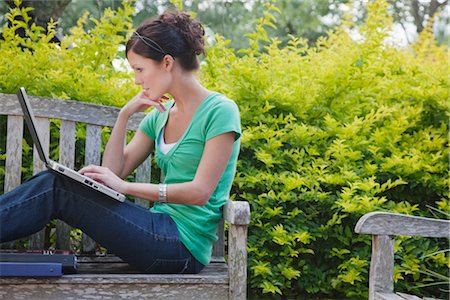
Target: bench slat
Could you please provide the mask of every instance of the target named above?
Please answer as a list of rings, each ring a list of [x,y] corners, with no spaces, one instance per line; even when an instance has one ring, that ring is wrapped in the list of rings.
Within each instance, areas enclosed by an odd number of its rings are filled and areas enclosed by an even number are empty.
[[[43,118],[36,118],[38,134],[42,143],[42,147],[45,154],[48,155],[49,151],[49,142],[50,134],[49,130],[50,126],[49,119]],[[29,249],[44,249],[45,233],[45,229],[42,229],[41,231],[31,236],[29,240]],[[41,161],[35,146],[33,146],[33,174],[36,174],[46,169],[44,162]]]
[[[52,99],[43,97],[29,96],[31,106],[36,117],[52,118],[56,119],[67,120],[89,124],[112,127],[115,123],[117,115],[120,110],[119,108],[76,101]],[[22,116],[23,114],[19,103],[15,94],[0,94],[0,114]],[[130,119],[126,127],[131,130],[136,130],[140,122],[145,115],[144,113],[135,113]]]
[[[405,299],[401,297],[394,293],[383,293],[380,292],[376,293],[374,298],[370,298],[369,296],[369,299],[378,300],[405,300]]]
[[[22,152],[23,126],[23,118],[20,116],[7,116],[7,128],[6,155],[5,168],[4,189],[4,193],[9,192],[21,183]],[[11,240],[11,242],[2,243],[0,247],[8,249],[14,248],[15,242]]]
[[[87,124],[86,129],[85,154],[85,166],[92,164],[99,165],[101,161],[101,134],[102,130],[101,126]],[[95,252],[96,246],[96,242],[86,234],[82,232],[82,253],[91,253]]]
[[[224,257],[224,220],[222,219],[219,224],[218,231],[217,233],[218,239],[213,245],[212,256],[215,257]]]
[[[170,284],[198,284],[202,283],[213,284],[228,284],[227,267],[225,263],[212,263],[207,266],[198,274],[156,274],[128,273],[124,276],[120,269],[123,263],[118,263],[119,267],[116,272],[113,266],[117,263],[111,264],[99,263],[79,263],[77,267],[77,274],[69,274],[59,278],[41,278],[37,279],[29,278],[4,277],[0,278],[0,291],[3,285],[8,284],[17,284],[38,283],[42,285],[49,284],[55,285],[64,283],[77,284],[132,284],[143,284],[147,283]],[[91,272],[95,269],[95,273]],[[89,274],[84,273],[89,271]],[[107,273],[100,273],[102,271]]]
[[[394,267],[394,239],[390,236],[379,236],[377,235],[372,237],[372,251],[369,276],[369,299],[373,299],[374,293],[381,292],[392,293],[394,289],[393,273]]]
[[[62,120],[60,124],[60,138],[59,145],[60,147],[59,162],[64,165],[70,168],[74,169],[75,153],[75,122],[70,121]],[[56,249],[71,249],[70,242],[70,233],[71,227],[61,220],[57,220],[56,225]]]
[[[95,299],[101,298],[114,299],[168,299],[199,300],[203,299],[208,300],[212,299],[217,300],[221,300],[228,299],[227,294],[228,289],[226,280],[218,276],[205,276],[201,273],[198,275],[175,275],[167,276],[159,274],[155,275],[143,274],[111,274],[102,276],[97,274],[90,275],[66,275],[60,278],[44,279],[39,280],[27,278],[10,279],[8,284],[2,284],[3,279],[0,280],[0,298],[5,299]]]
[[[396,294],[406,300],[423,300],[417,296],[409,294],[403,293],[398,293]]]
[[[137,169],[135,181],[137,182],[148,183],[151,181],[151,155],[146,158],[146,159]],[[146,208],[149,208],[150,204],[148,200],[140,199],[136,199],[135,202],[136,203]]]
[[[19,185],[21,181],[22,151],[23,127],[23,118],[19,116],[8,116],[7,121],[7,128],[6,155],[5,170],[6,172],[4,182],[4,193],[11,191],[15,187]]]

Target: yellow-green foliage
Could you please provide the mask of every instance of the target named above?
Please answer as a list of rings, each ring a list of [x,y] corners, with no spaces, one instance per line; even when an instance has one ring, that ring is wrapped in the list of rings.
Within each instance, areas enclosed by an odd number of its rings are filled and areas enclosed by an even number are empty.
[[[252,35],[252,47],[243,51],[241,58],[226,47],[227,41],[217,36],[217,43],[209,52],[201,75],[204,82],[213,89],[223,92],[239,103],[244,130],[238,172],[233,190],[235,199],[246,200],[251,203],[252,221],[249,233],[250,286],[260,292],[291,298],[305,294],[328,297],[366,297],[370,247],[370,237],[356,235],[353,231],[356,221],[362,214],[375,210],[384,210],[419,215],[431,215],[428,206],[439,208],[448,207],[448,152],[447,144],[449,108],[448,50],[437,46],[430,29],[425,30],[413,47],[398,48],[386,41],[393,20],[386,14],[387,3],[382,0],[369,3],[369,16],[360,29],[361,39],[354,41],[347,33],[355,26],[349,20],[310,49],[301,38],[293,37],[288,45],[281,47],[276,39],[266,43],[260,26]],[[447,242],[416,239],[405,239],[396,245],[396,277],[398,290],[406,291],[421,283],[441,282],[423,270],[430,268],[443,275],[448,273],[448,252],[420,258],[447,246]],[[441,295],[442,284],[425,288],[424,294]],[[271,18],[267,17],[263,22],[269,25]]]
[[[55,23],[49,22],[47,30],[34,24],[28,25],[30,18],[27,13],[32,8],[13,8],[6,16],[13,26],[7,27],[7,23],[1,28],[4,40],[0,40],[0,93],[16,93],[20,86],[26,87],[29,94],[64,99],[69,99],[117,106],[121,106],[137,92],[137,88],[129,84],[132,75],[128,72],[115,70],[112,64],[113,59],[119,58],[118,46],[124,43],[127,33],[132,29],[131,15],[134,9],[127,1],[124,6],[116,11],[109,9],[105,10],[101,18],[97,20],[85,14],[79,20],[76,27],[71,29],[71,34],[65,37],[60,44],[48,43],[55,35]],[[83,28],[91,21],[96,25],[93,29],[87,31]],[[15,31],[21,28],[25,30],[26,37],[22,38]],[[16,0],[16,5],[20,5],[21,1]]]
[[[232,198],[251,203],[252,216],[249,231],[249,283],[253,293],[289,298],[304,296],[332,298],[366,297],[370,247],[370,237],[356,234],[352,230],[358,218],[365,213],[376,209],[419,215],[432,215],[430,207],[447,212],[449,208],[449,191],[448,156],[449,82],[448,49],[437,47],[430,28],[426,29],[412,47],[399,48],[385,42],[393,20],[386,14],[386,1],[369,2],[369,16],[360,29],[361,39],[355,42],[347,33],[356,26],[347,17],[342,26],[318,41],[315,47],[308,47],[307,42],[298,37],[292,37],[288,45],[282,47],[278,40],[268,40],[264,27],[273,25],[275,7],[268,5],[254,32],[249,34],[250,47],[237,53],[227,47],[228,42],[219,36],[209,50],[199,75],[203,83],[210,89],[222,92],[237,102],[240,108],[243,128],[242,147]],[[117,47],[130,27],[131,8],[127,5],[123,11],[107,11],[90,32],[83,31],[84,18],[60,46],[48,43],[49,35],[34,27],[28,30],[29,40],[11,36],[11,29],[3,28],[6,41],[0,41],[0,93],[15,93],[19,85],[27,86],[32,94],[117,105],[121,105],[136,92],[130,74],[113,70],[110,63],[117,55]],[[395,244],[397,264],[395,275],[397,291],[408,291],[418,285],[441,282],[440,274],[448,274],[448,252],[438,252],[448,247],[447,241],[401,238]],[[445,297],[439,286],[430,285],[421,292],[425,295]],[[9,16],[20,13],[16,8]],[[25,25],[16,21],[16,27]]]

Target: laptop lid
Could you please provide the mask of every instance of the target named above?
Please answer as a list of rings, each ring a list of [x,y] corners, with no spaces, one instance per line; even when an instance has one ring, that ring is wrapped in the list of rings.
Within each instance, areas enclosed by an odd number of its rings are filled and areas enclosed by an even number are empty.
[[[18,99],[23,111],[25,120],[30,133],[40,158],[45,164],[49,165],[49,160],[47,156],[43,150],[40,138],[36,127],[37,123],[33,114],[29,100],[25,90],[25,88],[21,87],[17,94]]]

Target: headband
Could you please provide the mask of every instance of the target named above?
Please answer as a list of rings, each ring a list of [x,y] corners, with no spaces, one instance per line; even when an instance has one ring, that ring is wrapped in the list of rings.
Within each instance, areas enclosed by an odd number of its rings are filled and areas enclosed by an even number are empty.
[[[158,43],[151,39],[145,36],[140,35],[136,30],[133,34],[138,38],[144,43],[151,48],[165,55],[170,54],[163,50],[161,46]]]

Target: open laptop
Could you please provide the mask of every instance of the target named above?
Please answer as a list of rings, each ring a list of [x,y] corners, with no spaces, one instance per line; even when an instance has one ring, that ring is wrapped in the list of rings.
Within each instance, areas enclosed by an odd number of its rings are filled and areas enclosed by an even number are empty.
[[[122,194],[100,183],[69,168],[54,161],[50,160],[43,150],[41,140],[37,131],[36,121],[35,120],[28,97],[24,88],[23,87],[18,91],[17,96],[21,105],[27,126],[40,158],[45,164],[48,169],[62,175],[70,178],[96,191],[104,194],[117,201],[124,202],[126,197]]]

